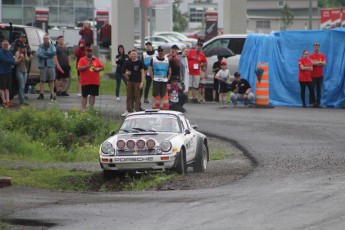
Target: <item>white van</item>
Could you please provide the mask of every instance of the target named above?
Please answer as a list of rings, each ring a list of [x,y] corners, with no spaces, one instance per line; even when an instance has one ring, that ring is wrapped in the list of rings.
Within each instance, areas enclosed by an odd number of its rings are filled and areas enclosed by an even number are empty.
[[[241,53],[243,49],[247,35],[248,34],[225,34],[213,38],[206,42],[204,44],[202,48],[203,52],[213,47],[223,47],[231,50],[234,54],[234,56],[229,57],[226,59],[227,63],[227,67],[230,71],[232,79],[233,79],[233,74],[238,71],[240,56],[241,58]],[[213,88],[214,74],[212,71],[213,64],[217,61],[217,55],[210,56],[206,56],[208,64],[207,66],[208,72],[208,77],[206,80],[206,100],[212,100],[212,92]]]

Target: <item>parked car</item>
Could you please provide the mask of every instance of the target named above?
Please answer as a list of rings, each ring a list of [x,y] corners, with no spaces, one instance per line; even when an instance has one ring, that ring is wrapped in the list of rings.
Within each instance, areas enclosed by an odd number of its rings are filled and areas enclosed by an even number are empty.
[[[183,34],[182,33],[174,32],[158,32],[154,34],[156,35],[165,36],[169,38],[173,37],[174,38],[178,39],[178,41],[186,44],[187,46],[192,47],[196,45],[197,41],[197,39],[193,38],[189,38]]]
[[[158,46],[162,46],[164,48],[168,48],[170,49],[172,45],[176,44],[179,48],[180,49],[184,49],[182,48],[186,47],[186,44],[172,40],[169,38],[163,36],[155,35],[154,36],[146,37],[144,43],[148,42],[146,41],[151,41],[154,48],[155,50]],[[141,41],[139,40],[134,41],[136,42],[134,46],[137,48],[142,48],[141,45]]]
[[[199,31],[195,31],[186,35],[186,36],[190,38],[194,38],[198,40],[201,39],[201,40],[205,40],[206,36],[205,30],[197,30]],[[224,32],[220,29],[218,29],[218,31],[217,35],[222,35],[223,33]]]
[[[43,41],[43,36],[47,33],[41,29],[35,27],[19,25],[12,25],[4,23],[0,23],[0,44],[4,38],[5,39],[9,40],[10,45],[11,44],[20,37],[21,34],[25,34],[27,38],[27,41],[32,51],[33,57],[31,61],[29,69],[30,69],[28,77],[28,81],[32,84],[36,84],[40,80],[40,75],[38,67],[38,58],[36,54],[38,47]],[[16,94],[17,90],[17,84],[12,84],[12,89],[10,90],[11,98]],[[15,78],[16,77],[12,77],[13,83],[16,83]]]
[[[230,71],[231,77],[233,80],[233,74],[238,70],[240,57],[246,40],[247,34],[226,34],[215,37],[204,43],[202,49],[204,52],[209,49],[213,47],[223,47],[228,49],[232,51],[235,55],[226,58],[227,66]],[[205,96],[206,100],[212,100],[212,92],[213,88],[214,74],[212,71],[213,64],[217,61],[217,55],[210,56],[206,56],[207,60],[208,77],[206,80],[206,94]]]
[[[99,150],[99,161],[105,177],[112,177],[122,172],[156,170],[173,170],[181,174],[186,173],[189,166],[193,167],[193,171],[205,173],[209,159],[209,154],[207,137],[196,130],[197,126],[191,124],[184,114],[178,112],[166,110],[151,110],[129,114],[124,121],[118,133],[113,135],[102,143]]]

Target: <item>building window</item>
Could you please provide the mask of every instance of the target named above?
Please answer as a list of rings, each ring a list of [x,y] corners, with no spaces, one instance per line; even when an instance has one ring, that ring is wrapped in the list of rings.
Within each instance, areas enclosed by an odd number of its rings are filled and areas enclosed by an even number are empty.
[[[266,20],[261,20],[263,21],[256,21],[256,28],[259,29],[268,29],[272,28],[270,26],[270,21]]]
[[[189,15],[190,22],[203,22],[205,11],[205,9],[203,8],[190,8]]]

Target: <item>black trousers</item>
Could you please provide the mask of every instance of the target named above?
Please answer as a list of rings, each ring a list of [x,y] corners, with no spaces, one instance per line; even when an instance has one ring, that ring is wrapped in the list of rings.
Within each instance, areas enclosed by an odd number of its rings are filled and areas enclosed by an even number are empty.
[[[315,96],[314,91],[312,86],[312,82],[298,82],[300,83],[301,93],[301,99],[304,107],[305,105],[306,107],[305,96],[306,87],[308,87],[310,97],[309,104],[314,104],[315,102]]]
[[[183,106],[187,100],[187,95],[183,94],[184,93],[179,93],[179,97],[178,95],[179,101],[175,103],[170,103],[169,106],[169,110],[178,111],[184,113],[186,111],[183,107]]]
[[[148,97],[149,91],[151,86],[152,80],[152,78],[151,77],[146,75],[146,81],[144,93],[144,99],[147,99]]]
[[[316,92],[316,104],[319,105],[320,105],[321,97],[321,90],[323,82],[323,77],[314,77],[312,78],[313,84],[312,84],[315,94]]]

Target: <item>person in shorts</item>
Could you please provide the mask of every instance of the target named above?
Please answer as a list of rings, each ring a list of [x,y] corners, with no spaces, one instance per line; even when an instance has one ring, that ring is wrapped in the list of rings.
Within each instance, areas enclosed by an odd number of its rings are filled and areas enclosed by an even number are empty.
[[[207,60],[205,55],[204,54],[201,49],[203,45],[204,44],[200,41],[199,40],[195,49],[190,49],[187,58],[188,58],[189,76],[189,86],[192,91],[192,102],[195,103],[200,103],[197,98],[198,91],[200,80],[200,68],[202,64],[207,64]]]
[[[40,100],[44,99],[44,84],[47,80],[49,83],[50,92],[51,94],[50,99],[52,100],[56,100],[55,94],[54,92],[55,70],[55,63],[56,47],[52,44],[50,42],[50,38],[48,34],[45,34],[43,38],[43,42],[42,44],[38,46],[37,55],[39,60],[38,61],[38,67],[40,71],[40,93],[37,99]]]
[[[86,110],[87,102],[87,98],[89,95],[89,101],[90,109],[93,109],[95,102],[95,97],[99,95],[100,79],[100,71],[104,71],[104,66],[101,62],[97,57],[93,56],[93,52],[91,48],[86,48],[86,56],[81,58],[78,63],[78,71],[80,71],[80,81],[82,94],[81,101],[82,109],[84,113]]]
[[[156,108],[157,100],[156,102],[156,97],[160,96],[159,104],[161,110],[163,107],[163,103],[164,97],[167,92],[167,83],[170,78],[171,74],[171,69],[168,58],[164,56],[164,50],[160,45],[158,48],[158,56],[153,57],[151,61],[150,68],[150,75],[153,80],[152,99],[152,108]]]

